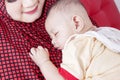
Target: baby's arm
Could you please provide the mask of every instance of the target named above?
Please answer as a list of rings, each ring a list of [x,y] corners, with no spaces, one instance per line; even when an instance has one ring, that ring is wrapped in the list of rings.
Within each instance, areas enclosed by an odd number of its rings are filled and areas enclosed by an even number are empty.
[[[59,74],[58,70],[50,60],[49,57],[49,53],[47,49],[40,46],[37,47],[39,48],[31,48],[31,51],[30,56],[35,63],[37,64],[45,78],[47,79],[45,80],[64,80],[64,78]]]

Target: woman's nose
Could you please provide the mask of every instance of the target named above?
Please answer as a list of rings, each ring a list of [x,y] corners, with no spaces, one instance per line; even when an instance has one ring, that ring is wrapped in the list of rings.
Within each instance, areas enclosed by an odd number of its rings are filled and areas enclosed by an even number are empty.
[[[37,0],[22,0],[22,3],[23,7],[27,8],[32,7],[35,5]]]

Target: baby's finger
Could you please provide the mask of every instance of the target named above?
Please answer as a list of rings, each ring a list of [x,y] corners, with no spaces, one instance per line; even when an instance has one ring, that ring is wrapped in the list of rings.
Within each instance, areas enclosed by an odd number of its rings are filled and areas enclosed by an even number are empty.
[[[29,54],[31,59],[35,62],[36,57],[30,53]]]
[[[35,48],[31,48],[30,51],[32,55],[35,55],[36,51],[36,49]]]
[[[42,46],[38,46],[38,49],[42,49]]]
[[[30,52],[29,55],[31,58],[32,60],[33,58],[33,56]]]
[[[29,55],[31,58],[33,56],[30,52]]]
[[[48,49],[46,48],[45,49],[45,50],[48,54]]]

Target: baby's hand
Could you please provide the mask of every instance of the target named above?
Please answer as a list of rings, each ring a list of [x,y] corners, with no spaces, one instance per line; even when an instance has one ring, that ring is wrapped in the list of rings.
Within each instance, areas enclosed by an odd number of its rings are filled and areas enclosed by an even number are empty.
[[[49,53],[47,49],[40,46],[37,47],[39,48],[31,48],[30,52],[32,53],[29,54],[32,59],[39,67],[47,61],[51,60],[49,58]]]

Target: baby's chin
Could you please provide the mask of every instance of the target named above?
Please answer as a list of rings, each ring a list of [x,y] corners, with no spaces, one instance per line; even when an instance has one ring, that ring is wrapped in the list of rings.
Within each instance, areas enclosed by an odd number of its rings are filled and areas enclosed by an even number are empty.
[[[62,50],[64,48],[62,47],[57,47],[58,50]]]
[[[64,48],[57,48],[58,50],[62,50]]]
[[[59,45],[56,46],[54,45],[55,48],[59,50],[61,50],[65,47],[63,46],[57,46]]]

